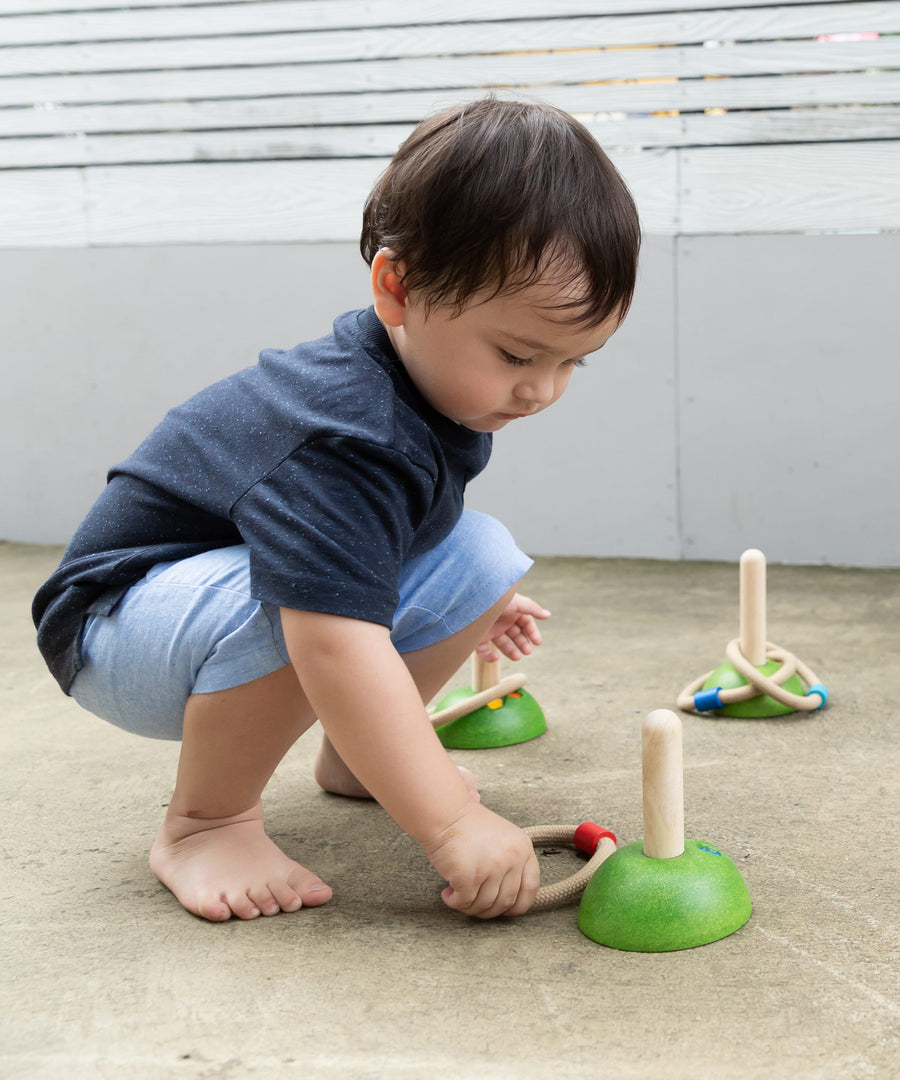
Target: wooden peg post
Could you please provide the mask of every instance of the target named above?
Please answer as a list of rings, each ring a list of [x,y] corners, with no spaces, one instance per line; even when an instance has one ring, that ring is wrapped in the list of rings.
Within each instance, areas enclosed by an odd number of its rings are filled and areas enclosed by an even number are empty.
[[[740,558],[740,634],[727,643],[726,662],[699,677],[683,689],[677,699],[678,708],[690,711],[747,718],[775,717],[796,711],[810,711],[823,708],[828,698],[828,691],[811,669],[790,652],[767,640],[766,613],[766,558],[758,549],[747,549]]]
[[[707,842],[684,838],[682,738],[681,721],[674,712],[660,708],[649,713],[642,724],[643,798],[644,838],[618,849],[602,864],[585,888],[579,908],[578,926],[588,938],[613,948],[644,952],[662,952],[695,947],[726,937],[745,923],[753,910],[745,882],[729,858]]]
[[[473,652],[471,662],[471,685],[474,692],[479,693],[500,683],[500,661],[486,661],[477,654]]]
[[[762,552],[756,549],[749,549],[742,554],[740,561],[740,650],[746,660],[756,668],[765,664],[767,656],[766,601],[766,560]]]
[[[657,859],[676,858],[684,853],[684,817],[682,731],[680,718],[670,710],[658,709],[648,714],[642,726],[643,814],[644,837],[643,850],[645,855]]]

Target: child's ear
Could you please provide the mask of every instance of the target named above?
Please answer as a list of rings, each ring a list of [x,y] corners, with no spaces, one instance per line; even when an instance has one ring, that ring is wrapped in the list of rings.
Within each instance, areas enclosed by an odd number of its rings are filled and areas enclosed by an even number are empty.
[[[376,254],[371,265],[371,283],[375,310],[377,315],[385,325],[395,327],[403,325],[405,321],[408,295],[403,282],[405,267],[403,263],[397,261],[390,249],[381,249]]]

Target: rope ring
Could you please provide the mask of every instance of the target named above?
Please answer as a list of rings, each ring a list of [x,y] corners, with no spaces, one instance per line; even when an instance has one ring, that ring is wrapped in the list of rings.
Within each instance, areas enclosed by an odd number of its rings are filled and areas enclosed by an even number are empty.
[[[713,708],[765,695],[782,704],[797,711],[812,711],[823,707],[827,698],[827,691],[813,671],[789,651],[771,642],[766,642],[766,659],[775,661],[783,665],[771,675],[765,675],[745,658],[740,649],[740,640],[735,638],[726,645],[726,657],[735,670],[747,681],[747,685],[728,689],[718,688],[716,694],[717,703],[709,707]],[[712,669],[687,686],[677,698],[678,707],[686,711],[708,711],[697,707],[695,696],[717,669]],[[784,688],[782,684],[796,673],[809,687],[806,695],[799,695]]]
[[[530,910],[544,910],[580,895],[602,862],[616,851],[616,838],[612,832],[590,822],[577,826],[535,826],[522,829],[536,845],[547,843],[570,845],[586,853],[593,852],[583,867],[574,874],[556,883],[540,887]]]

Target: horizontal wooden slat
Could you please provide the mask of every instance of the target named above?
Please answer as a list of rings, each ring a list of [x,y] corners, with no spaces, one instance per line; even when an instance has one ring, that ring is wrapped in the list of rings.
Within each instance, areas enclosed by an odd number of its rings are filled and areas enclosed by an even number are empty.
[[[200,161],[234,161],[384,157],[392,155],[414,126],[400,124],[307,128],[262,128],[217,132],[174,132],[134,135],[84,135],[0,140],[0,168]],[[790,109],[771,112],[760,110],[712,115],[691,113],[678,116],[649,116],[587,123],[598,142],[608,147],[664,147],[783,142],[812,142],[878,139],[900,136],[900,106],[891,107]]]
[[[136,70],[157,70],[313,62],[358,61],[394,58],[466,56],[499,53],[703,43],[709,41],[809,38],[853,29],[887,32],[900,30],[900,3],[882,2],[849,5],[719,11],[661,16],[530,21],[394,28],[386,30],[302,33],[251,33],[221,37],[194,37],[161,41],[155,39],[0,49],[0,76]],[[199,9],[195,34],[210,34],[205,9]]]
[[[279,159],[366,158],[391,156],[414,125],[368,125],[331,128],[269,128],[216,132],[172,132],[136,135],[90,135],[0,140],[0,168],[18,168],[34,166],[51,166],[206,161],[246,161]]]
[[[295,241],[317,242],[358,237],[363,199],[387,160],[371,159],[360,161],[217,165],[156,166],[89,170],[87,184],[92,206],[89,228],[92,244],[175,243],[189,233],[194,243],[286,242]]]
[[[382,94],[322,95],[107,105],[8,108],[0,113],[0,131],[5,136],[207,130],[229,128],[319,126],[357,124],[415,123],[439,107],[484,95],[482,88],[447,92],[419,91]],[[595,84],[569,87],[530,86],[528,94],[579,115],[648,113],[666,110],[699,111],[706,109],[764,109],[826,105],[881,105],[900,102],[900,72],[855,72],[833,75],[674,80],[664,82]]]
[[[363,197],[386,159],[362,161],[323,161],[155,166],[24,171],[0,173],[0,205],[9,209],[0,222],[0,244],[42,244],[204,243],[353,241],[357,236]],[[683,234],[900,229],[900,195],[895,178],[900,170],[900,144],[883,142],[761,147],[738,147],[613,153],[613,158],[635,193],[645,231],[660,234]],[[78,203],[83,180],[83,206]]]
[[[154,166],[0,172],[0,206],[11,207],[9,222],[0,219],[0,247],[11,244],[104,245],[172,243],[312,242],[353,241],[358,239],[363,201],[375,178],[387,163],[387,158],[361,161],[324,161]],[[643,222],[655,231],[669,233],[676,229],[675,201],[676,151],[627,154],[617,161],[640,202]],[[66,183],[76,192],[83,183],[83,206],[76,209],[69,198],[63,211],[38,222],[37,210],[45,205],[54,209],[58,191]],[[13,230],[11,242],[5,236],[11,222]]]
[[[890,107],[786,109],[773,112],[761,110],[725,113],[721,115],[692,113],[679,116],[659,116],[588,124],[592,133],[602,145],[619,147],[631,145],[643,148],[694,146],[725,146],[747,144],[827,142],[900,138],[900,105]]]
[[[484,87],[527,87],[551,84],[572,85],[584,82],[619,79],[685,78],[844,71],[900,67],[900,37],[885,37],[873,42],[778,42],[707,49],[699,46],[563,53],[373,61],[353,63],[292,65],[164,72],[0,78],[0,105],[33,105],[39,103],[81,103],[198,99],[294,94],[385,92],[417,89],[439,93],[459,88]]]
[[[7,172],[0,174],[0,247],[39,247],[60,246],[65,247],[84,246],[89,243],[88,224],[85,208],[83,171],[71,169],[38,171]]]
[[[780,232],[900,229],[900,142],[740,148],[726,147],[681,151],[681,232],[688,234],[705,233]]]
[[[493,21],[326,31],[311,29],[307,3],[293,2],[172,9],[127,10],[13,19],[0,22],[3,44],[23,47],[0,51],[0,74],[142,69],[178,66],[216,66],[223,63],[315,62],[410,56],[442,56],[532,50],[804,38],[833,33],[870,31],[888,33],[900,30],[900,11],[894,0],[862,0],[838,5],[817,3],[745,9],[725,6],[708,11],[656,12],[644,15],[611,15],[594,10],[593,17],[532,19],[501,17]]]
[[[421,24],[446,23],[549,16],[564,17],[597,14],[597,0],[517,0],[514,7],[503,0],[455,0],[451,5],[445,0],[416,0],[414,10],[393,0],[303,0],[310,28],[351,28],[408,24],[411,20]],[[7,0],[5,11],[11,15],[121,9],[124,0]],[[682,10],[685,0],[602,0],[604,13],[612,14]],[[206,6],[209,0],[128,0],[128,7],[135,9]],[[706,9],[728,6],[721,0],[690,0],[691,9]],[[740,0],[740,7],[767,6],[772,0]],[[230,0],[236,6],[254,6],[259,0]],[[809,0],[778,0],[782,5],[805,4]],[[848,0],[819,0],[825,3],[846,3]]]
[[[610,0],[606,3],[493,2],[425,2],[406,9],[385,0],[273,0],[204,4],[135,0],[129,3],[7,0],[0,29],[0,244],[225,243],[355,239],[365,190],[412,125],[437,106],[505,87],[553,102],[584,118],[633,183],[648,232],[676,233],[897,227],[896,157],[900,136],[900,4],[883,0],[695,2],[683,12],[683,0]],[[841,40],[863,30],[882,34],[877,40]]]

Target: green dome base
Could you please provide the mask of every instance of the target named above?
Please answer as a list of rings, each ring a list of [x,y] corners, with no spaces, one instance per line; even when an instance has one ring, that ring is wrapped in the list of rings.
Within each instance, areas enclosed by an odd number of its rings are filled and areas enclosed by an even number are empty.
[[[730,935],[746,923],[751,913],[751,901],[743,878],[730,859],[710,843],[685,839],[685,852],[680,856],[669,859],[654,859],[644,855],[642,841],[637,841],[618,850],[602,863],[584,891],[579,907],[578,924],[581,931],[594,941],[616,949],[641,952],[660,952],[686,949],[709,943]]]
[[[442,744],[449,749],[480,749],[507,746],[531,740],[543,734],[547,728],[543,712],[533,697],[526,690],[517,690],[498,701],[502,702],[498,707],[485,706],[435,729]],[[472,696],[474,692],[471,687],[464,687],[453,691],[439,703],[438,710],[449,707]]]
[[[749,699],[724,705],[719,709],[713,710],[714,714],[742,718],[765,718],[788,714],[797,710],[779,702],[764,693]],[[748,685],[747,681],[730,663],[726,662],[719,666],[705,682],[702,689],[730,689]],[[786,690],[800,696],[806,696],[806,689],[796,672],[783,685]],[[769,660],[757,668],[763,675],[771,676],[781,668],[779,661]]]

